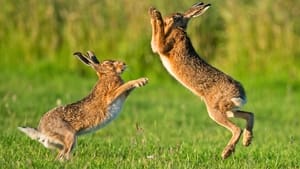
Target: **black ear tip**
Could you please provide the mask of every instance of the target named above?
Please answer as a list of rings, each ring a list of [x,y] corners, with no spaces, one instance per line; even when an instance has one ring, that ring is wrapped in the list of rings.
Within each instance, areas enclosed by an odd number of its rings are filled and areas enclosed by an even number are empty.
[[[192,7],[196,7],[200,6],[204,4],[203,2],[198,2],[194,4],[193,3]]]
[[[73,55],[75,56],[84,63],[88,65],[90,64],[90,61],[80,52],[74,52]]]
[[[206,7],[210,7],[212,5],[210,4],[205,4],[202,2],[197,2],[199,3],[195,3],[192,7],[204,6],[203,5]]]
[[[73,55],[77,56],[75,55],[79,56],[77,55],[82,55],[81,52],[74,52]]]

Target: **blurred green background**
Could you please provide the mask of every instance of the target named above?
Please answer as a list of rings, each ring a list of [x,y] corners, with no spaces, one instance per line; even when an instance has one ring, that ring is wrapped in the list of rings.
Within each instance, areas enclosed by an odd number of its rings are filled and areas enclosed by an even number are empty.
[[[151,31],[149,17],[147,11],[150,6],[155,6],[165,15],[177,11],[183,12],[196,2],[191,0],[180,1],[182,0],[164,1],[159,0],[149,1],[117,0],[74,0],[70,1],[58,0],[0,0],[0,52],[2,56],[0,64],[0,69],[12,71],[22,71],[24,68],[33,72],[39,71],[60,72],[80,72],[88,75],[92,73],[72,56],[72,52],[79,51],[94,50],[100,59],[113,58],[126,61],[130,68],[130,72],[126,76],[148,75],[154,83],[162,79],[170,79],[163,69],[157,56],[152,53],[150,46]],[[262,77],[266,76],[293,81],[300,81],[300,24],[299,20],[300,16],[300,1],[290,0],[269,0],[259,1],[237,0],[224,1],[210,0],[212,7],[202,16],[191,21],[187,30],[198,53],[210,63],[230,74],[240,77]]]

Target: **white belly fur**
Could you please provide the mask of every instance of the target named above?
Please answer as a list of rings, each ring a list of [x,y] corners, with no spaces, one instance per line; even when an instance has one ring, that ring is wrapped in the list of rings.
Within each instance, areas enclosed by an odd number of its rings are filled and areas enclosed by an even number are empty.
[[[77,134],[80,135],[89,133],[94,132],[104,127],[117,117],[121,110],[124,102],[125,101],[125,97],[123,96],[121,96],[117,99],[109,106],[108,111],[108,115],[101,123],[96,126],[92,127],[82,131],[79,133]]]
[[[111,104],[108,110],[109,111],[109,115],[104,121],[102,124],[103,126],[107,124],[117,117],[121,110],[124,102],[125,101],[125,97],[121,97],[123,96],[120,97]]]
[[[179,82],[185,87],[191,91],[196,95],[198,95],[198,94],[193,88],[189,86],[180,79],[181,78],[177,76],[175,72],[174,74],[171,64],[167,58],[168,57],[162,56],[160,57],[162,62],[164,66],[171,75]]]

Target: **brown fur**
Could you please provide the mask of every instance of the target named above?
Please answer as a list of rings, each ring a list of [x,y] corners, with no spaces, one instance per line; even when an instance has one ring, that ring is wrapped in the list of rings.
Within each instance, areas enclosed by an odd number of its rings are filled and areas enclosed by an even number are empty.
[[[146,85],[148,78],[142,78],[124,83],[120,75],[124,71],[126,67],[125,63],[119,61],[107,60],[100,63],[92,52],[88,52],[87,56],[82,55],[82,54],[78,52],[74,54],[85,63],[91,66],[97,73],[99,79],[95,86],[89,95],[77,102],[68,105],[55,108],[46,113],[41,119],[37,129],[20,127],[19,129],[24,132],[32,138],[36,139],[49,148],[58,148],[60,151],[57,157],[59,159],[69,159],[70,153],[76,143],[76,139],[78,135],[93,132],[112,120],[118,114],[125,99],[134,88]]]
[[[233,134],[231,139],[223,151],[222,158],[224,159],[231,155],[234,150],[235,146],[238,141],[241,134],[241,129],[228,119],[230,117],[236,117],[245,119],[247,122],[247,126],[244,132],[244,138],[243,143],[246,147],[251,143],[254,118],[253,113],[238,110],[246,101],[246,95],[244,89],[240,83],[216,68],[210,65],[199,56],[194,49],[188,36],[185,30],[190,19],[200,15],[206,11],[210,6],[211,4],[197,3],[184,13],[175,13],[162,19],[161,13],[156,8],[150,8],[149,13],[151,18],[152,32],[152,36],[151,45],[153,52],[158,53],[161,59],[163,64],[170,74],[182,84],[195,94],[203,99],[206,105],[210,117],[219,124],[230,130]]]

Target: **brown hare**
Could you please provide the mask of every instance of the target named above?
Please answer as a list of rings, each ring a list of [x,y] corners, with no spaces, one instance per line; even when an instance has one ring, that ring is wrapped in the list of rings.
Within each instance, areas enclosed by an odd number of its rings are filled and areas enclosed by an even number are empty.
[[[142,78],[124,83],[120,76],[127,66],[124,62],[111,60],[105,60],[100,63],[96,57],[92,52],[88,51],[86,56],[78,52],[74,53],[82,62],[92,67],[96,72],[99,79],[90,94],[81,100],[65,106],[57,107],[47,112],[41,119],[37,129],[29,127],[19,127],[20,130],[25,133],[31,138],[40,142],[47,148],[55,148],[59,149],[59,153],[57,159],[62,160],[70,158],[70,154],[76,143],[77,136],[95,131],[103,127],[114,119],[119,113],[126,98],[134,88],[145,86],[148,80],[147,78]]]
[[[233,152],[242,132],[239,127],[229,120],[230,117],[235,117],[245,119],[247,123],[243,136],[243,145],[246,146],[250,145],[253,135],[252,131],[254,123],[254,117],[253,113],[242,111],[238,109],[246,102],[246,97],[244,89],[240,83],[211,65],[199,57],[192,45],[192,44],[185,30],[190,19],[198,16],[204,13],[211,5],[200,2],[193,6],[184,13],[176,13],[163,18],[160,12],[154,8],[149,8],[149,14],[151,18],[152,34],[151,46],[154,53],[158,53],[164,66],[170,74],[184,86],[203,99],[206,105],[209,116],[220,125],[226,128],[232,132],[232,137],[222,153],[222,158],[224,159],[230,156]]]

